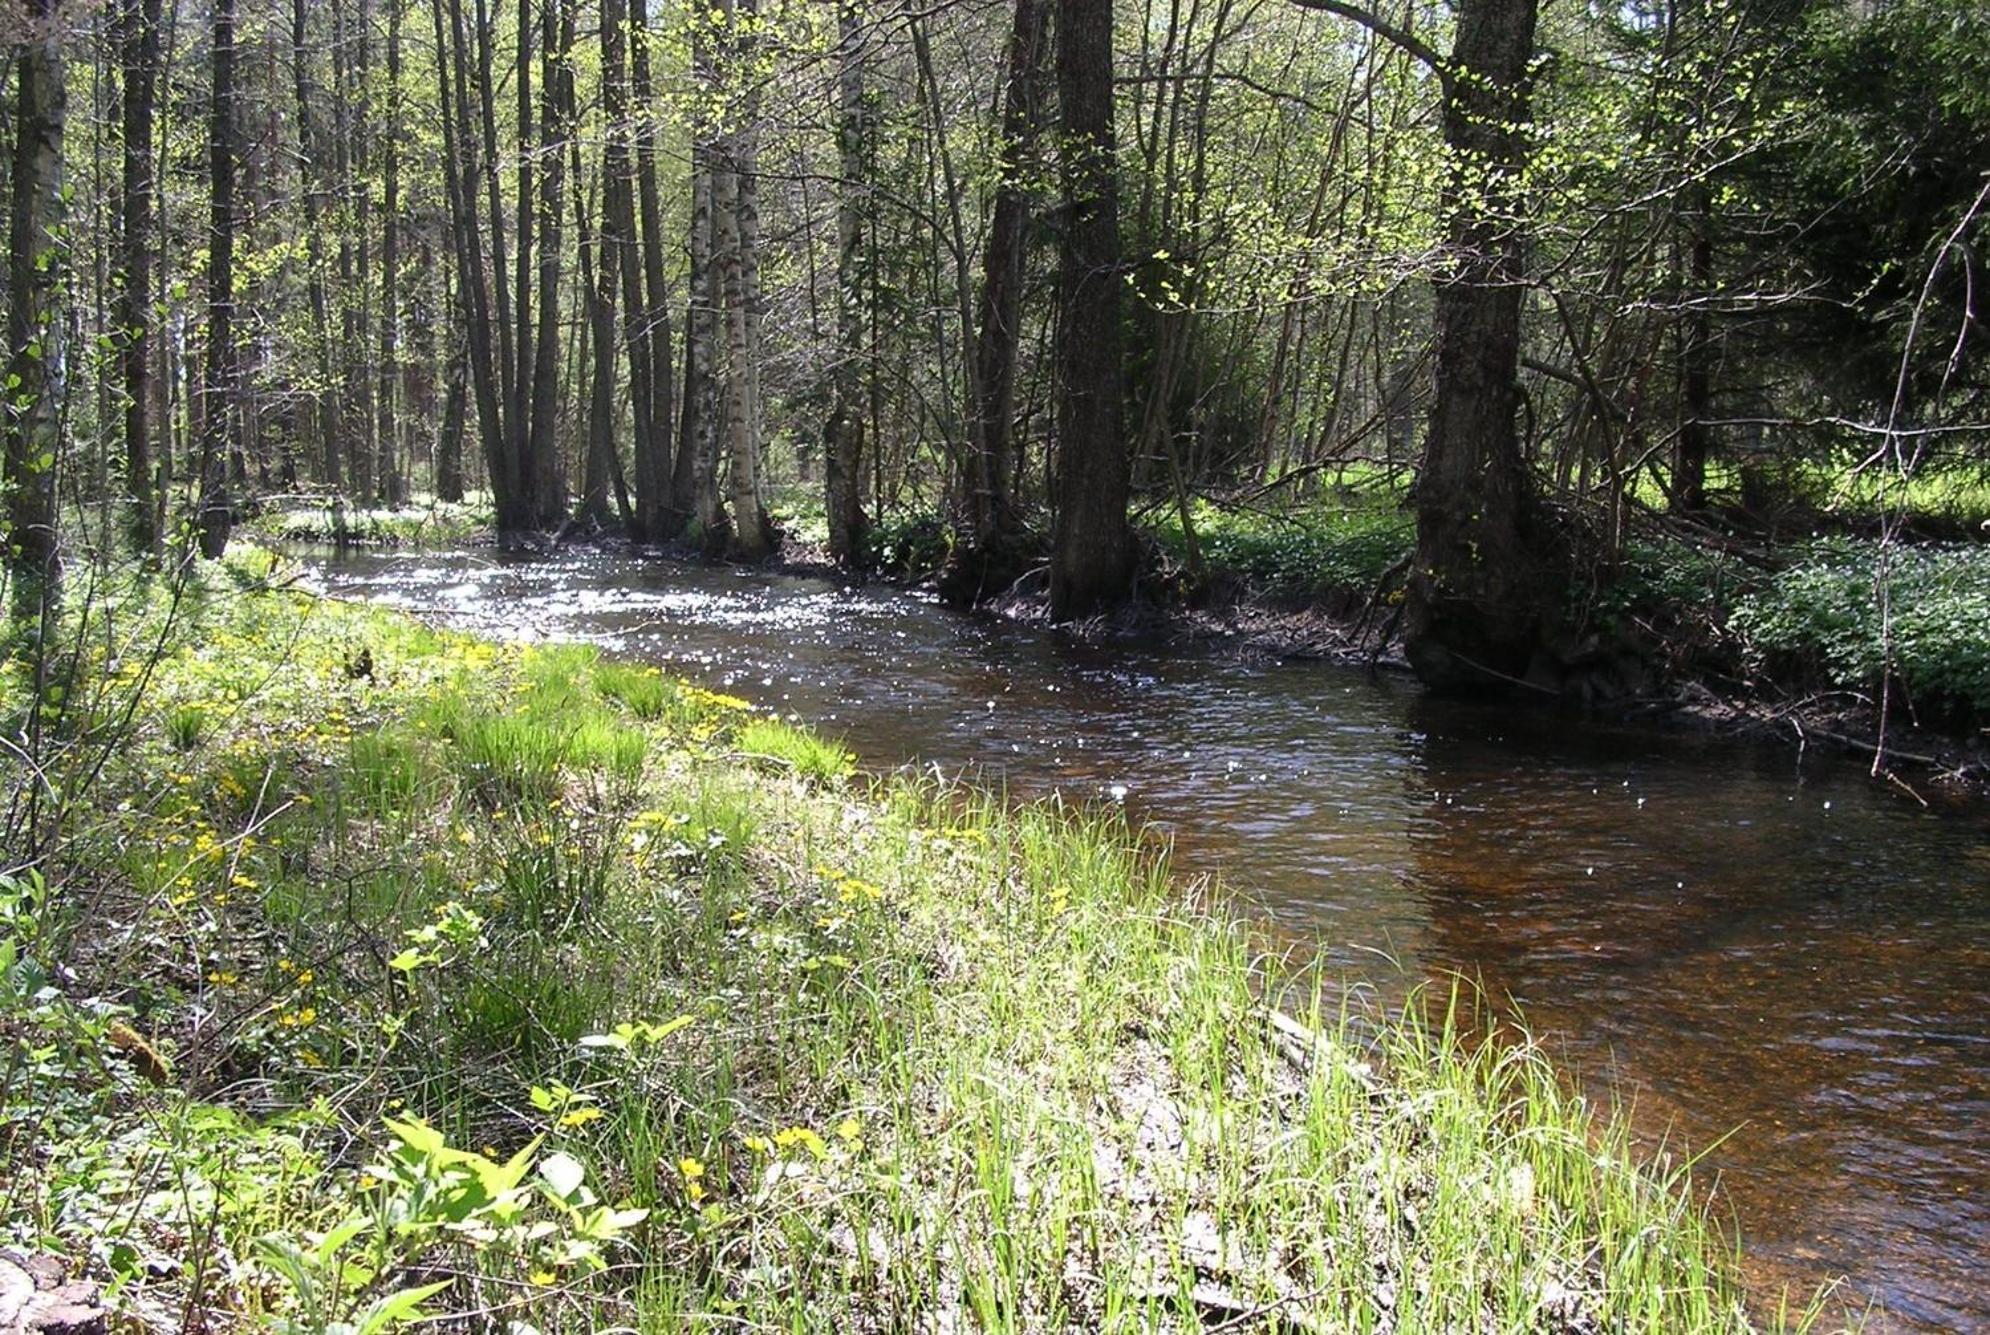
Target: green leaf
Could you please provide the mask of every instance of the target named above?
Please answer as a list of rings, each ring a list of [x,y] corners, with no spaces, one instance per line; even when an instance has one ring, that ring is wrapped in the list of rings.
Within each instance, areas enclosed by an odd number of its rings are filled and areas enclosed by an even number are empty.
[[[562,1202],[571,1201],[584,1183],[586,1170],[575,1158],[562,1152],[556,1152],[545,1159],[539,1166],[539,1173],[552,1195]]]
[[[417,1319],[422,1316],[419,1304],[450,1286],[451,1281],[445,1280],[421,1286],[400,1290],[378,1299],[361,1313],[355,1328],[363,1335],[372,1335],[396,1325]]]
[[[319,1264],[327,1263],[347,1243],[368,1230],[371,1226],[370,1221],[360,1216],[354,1216],[326,1232],[320,1240],[312,1255]]]
[[[535,1138],[503,1164],[478,1156],[471,1164],[478,1174],[483,1187],[494,1198],[501,1196],[517,1187],[529,1170],[532,1160],[544,1138],[540,1136]]]
[[[418,1118],[402,1121],[390,1117],[382,1119],[387,1128],[403,1145],[421,1155],[432,1156],[439,1154],[445,1147],[445,1138],[442,1133],[430,1127]]]

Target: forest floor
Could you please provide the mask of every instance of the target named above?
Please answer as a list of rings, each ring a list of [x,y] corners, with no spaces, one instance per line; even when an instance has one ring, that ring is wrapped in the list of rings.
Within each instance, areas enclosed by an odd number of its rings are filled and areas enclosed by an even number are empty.
[[[382,1331],[420,1322],[507,1330],[1746,1330],[1731,1244],[1693,1207],[1683,1171],[1637,1163],[1621,1126],[1574,1095],[1522,1034],[1477,1042],[1469,997],[1429,996],[1400,1018],[1327,1005],[1321,978],[1268,961],[1222,906],[1174,881],[1158,851],[1111,816],[855,774],[842,749],[736,701],[578,647],[505,647],[267,584],[269,564],[248,551],[222,566],[96,592],[72,616],[37,694],[26,658],[0,674],[0,714],[32,754],[7,780],[9,869],[0,878],[0,1214],[15,1257],[0,1270],[126,1330]],[[1804,1325],[1803,1312],[1756,1311],[1767,1326]]]

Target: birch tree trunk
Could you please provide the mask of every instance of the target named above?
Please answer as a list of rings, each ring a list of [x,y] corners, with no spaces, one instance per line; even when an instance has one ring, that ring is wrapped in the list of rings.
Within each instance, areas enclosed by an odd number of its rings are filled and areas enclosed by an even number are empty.
[[[747,181],[754,161],[753,99],[741,96],[746,109],[739,121],[719,136],[712,166],[714,243],[724,345],[722,384],[724,397],[727,489],[733,527],[729,553],[734,559],[753,561],[772,555],[774,541],[764,511],[760,482],[760,424],[754,344],[758,321],[754,308],[757,262],[752,253],[758,230],[753,186]],[[728,95],[742,95],[739,85],[755,79],[741,15],[753,15],[752,0],[725,0]]]
[[[728,553],[736,559],[759,560],[771,553],[771,541],[762,523],[751,368],[751,335],[740,220],[740,148],[737,130],[721,137],[713,170],[714,255],[723,342],[721,383],[723,396],[725,451],[727,459],[727,497],[731,508],[732,532]]]

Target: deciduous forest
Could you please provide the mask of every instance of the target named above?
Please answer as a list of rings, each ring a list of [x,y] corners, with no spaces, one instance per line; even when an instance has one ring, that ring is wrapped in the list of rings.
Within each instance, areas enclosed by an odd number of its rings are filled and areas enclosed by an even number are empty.
[[[1990,8],[1944,0],[9,0],[0,27],[0,193],[9,202],[0,522],[0,1335],[65,1330],[856,1330],[1739,1329],[1990,1320],[1942,1239],[1861,1257],[1893,1198],[1847,1167],[1764,1160],[1850,1212],[1757,1265],[1745,1249],[1771,1212],[1674,1171],[1669,1128],[1611,1105],[1648,1080],[1721,1146],[1707,1024],[1638,1012],[1638,1034],[1695,1033],[1692,1075],[1630,1057],[1609,1098],[1588,1098],[1513,1010],[1542,1003],[1547,1033],[1617,1044],[1611,1009],[1559,1011],[1565,958],[1570,995],[1623,998],[1717,956],[1703,1002],[1828,911],[1848,972],[1825,1029],[1981,1036],[1982,973],[1955,954],[1981,886],[1923,910],[1915,891],[1972,864],[1990,725],[1990,381],[1982,259],[1990,245]],[[1990,1230],[1948,1186],[1990,1163],[1981,1132],[1933,1130],[1827,1060],[1823,1036],[1773,1073],[1828,1106],[1921,1125],[1879,1177],[1967,1251]],[[1793,814],[1871,831],[1843,896],[1910,925],[1894,937],[1759,862],[1848,847]],[[1620,738],[1625,719],[1771,737],[1798,779]],[[1379,817],[1298,758],[1357,715],[1390,798]],[[1536,758],[1578,792],[1636,800],[1605,819],[1487,787]],[[1919,1109],[1984,1107],[1980,1057],[1926,1061]],[[1373,875],[1417,926],[1345,927],[1341,878]],[[1339,934],[1396,966],[1383,1015],[1353,1001]],[[1236,691],[1183,723],[1158,692],[1182,663]],[[1816,801],[1806,764],[1850,750],[1859,782]],[[1647,795],[1688,835],[1645,849]],[[1272,685],[1209,664],[1280,659]],[[1295,849],[1259,883],[1250,843]],[[1286,732],[1281,707],[1341,691]],[[1887,1018],[1843,1010],[1885,982]]]
[[[72,540],[164,545],[188,521],[211,553],[244,518],[309,497],[362,509],[480,492],[506,538],[610,531],[755,561],[804,528],[834,561],[859,569],[910,547],[960,602],[998,598],[1035,571],[1057,619],[1095,614],[1161,574],[1194,591],[1223,553],[1199,506],[1291,511],[1335,487],[1380,495],[1414,528],[1401,568],[1368,572],[1406,597],[1401,632],[1426,679],[1487,683],[1567,659],[1643,541],[1706,547],[1806,525],[1862,534],[1898,527],[1930,490],[1980,508],[1984,384],[1971,304],[1982,226],[1990,42],[1981,13],[1947,4],[1466,5],[1373,12],[1341,3],[956,4],[474,5],[355,1],[315,9],[53,5],[16,14],[11,60],[9,537],[18,601],[55,572],[64,507],[95,519]]]

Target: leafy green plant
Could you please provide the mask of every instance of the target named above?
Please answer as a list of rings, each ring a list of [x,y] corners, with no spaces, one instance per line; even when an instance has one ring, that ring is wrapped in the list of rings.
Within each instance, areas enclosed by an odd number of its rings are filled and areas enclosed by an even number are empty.
[[[1990,715],[1990,575],[1990,552],[1974,546],[1896,546],[1883,554],[1876,543],[1839,538],[1817,544],[1801,560],[1737,602],[1730,623],[1760,667],[1787,674],[1815,662],[1832,684],[1855,690],[1875,690],[1889,669],[1921,707],[1974,719]],[[1891,622],[1881,610],[1880,580],[1887,582]]]
[[[40,952],[48,937],[49,894],[47,885],[39,869],[30,869],[17,873],[0,873],[0,1006],[11,1008],[40,992],[49,982],[49,972]]]
[[[606,1267],[606,1252],[647,1216],[646,1210],[604,1206],[588,1183],[584,1165],[563,1151],[539,1156],[544,1137],[536,1137],[506,1160],[449,1146],[443,1134],[416,1117],[383,1120],[393,1142],[370,1165],[361,1189],[362,1209],[327,1231],[301,1243],[282,1233],[262,1238],[258,1251],[267,1265],[290,1289],[289,1309],[271,1323],[281,1335],[371,1335],[424,1319],[420,1304],[450,1288],[451,1280],[391,1288],[393,1278],[432,1258],[435,1251],[460,1253],[484,1273],[520,1272],[528,1285],[545,1286]]]
[[[1333,595],[1366,594],[1409,552],[1413,539],[1413,519],[1390,494],[1385,494],[1284,512],[1227,509],[1202,501],[1193,508],[1192,518],[1202,558],[1212,573],[1220,572],[1242,580],[1264,595],[1279,600],[1304,601]],[[1186,563],[1188,546],[1178,515],[1171,509],[1148,530],[1159,547],[1176,563]]]

